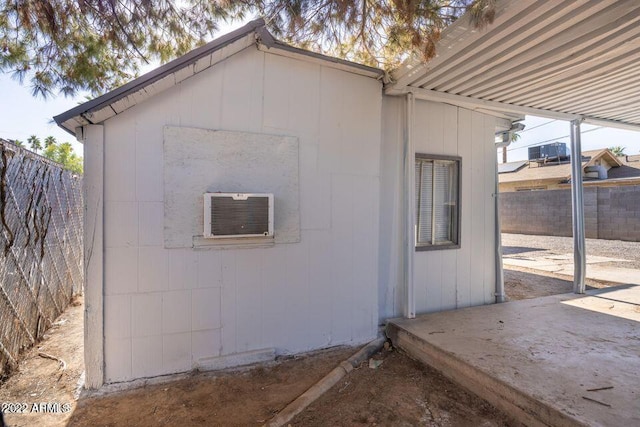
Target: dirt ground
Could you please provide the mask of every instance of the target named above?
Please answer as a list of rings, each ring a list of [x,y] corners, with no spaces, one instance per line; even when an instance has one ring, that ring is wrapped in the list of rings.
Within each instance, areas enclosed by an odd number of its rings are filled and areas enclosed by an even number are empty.
[[[27,426],[170,426],[261,425],[358,349],[341,347],[289,358],[282,358],[271,364],[249,369],[221,372],[191,373],[178,380],[148,383],[137,389],[98,396],[85,393],[78,399],[78,385],[83,368],[82,341],[83,304],[80,299],[66,310],[39,345],[24,354],[18,371],[0,386],[0,402],[18,404],[10,406],[14,410],[24,408],[24,413],[5,413],[5,420],[10,427]],[[442,426],[493,426],[514,425],[504,414],[452,383],[435,371],[416,362],[395,349],[384,350],[373,357],[383,363],[376,369],[369,368],[367,363],[352,372],[291,422],[292,426],[413,425]],[[571,278],[520,269],[505,269],[505,284],[508,298],[512,300],[570,292],[572,288]],[[600,287],[609,285],[590,281],[589,285]],[[47,356],[64,360],[64,364]]]
[[[504,273],[505,291],[509,300],[525,299],[564,293],[569,293],[573,291],[573,277],[559,274],[510,265],[504,265]],[[503,254],[506,258],[515,254],[535,258],[551,255],[573,254],[573,241],[572,237],[538,236],[502,233]],[[590,239],[586,239],[587,254],[625,260],[601,264],[615,267],[632,268],[640,268],[640,245],[636,242],[630,242]],[[601,288],[616,285],[616,283],[586,279],[587,289]]]
[[[354,426],[358,425],[403,426],[506,426],[515,424],[501,412],[492,406],[453,383],[436,371],[420,363],[409,358],[401,352],[392,349],[389,351],[383,350],[373,357],[383,363],[376,369],[371,369],[367,364],[353,371],[340,382],[290,422],[294,426]]]
[[[295,358],[285,359],[270,365],[242,371],[196,373],[186,378],[161,384],[149,385],[138,389],[97,398],[81,399],[70,421],[69,426],[174,426],[178,425],[193,426],[261,425],[353,353],[354,349],[341,347]]]
[[[64,426],[69,419],[80,391],[79,381],[84,369],[83,346],[83,298],[78,296],[44,335],[42,341],[22,355],[18,370],[4,383],[0,386],[0,401],[7,425],[13,427],[39,426],[44,427]],[[47,356],[52,356],[60,360],[51,359]]]
[[[23,426],[162,426],[185,425],[194,426],[261,425],[358,349],[341,347],[295,357],[283,358],[269,365],[236,371],[193,373],[179,380],[149,384],[137,389],[95,397],[81,397],[76,401],[77,386],[81,371],[82,305],[67,310],[39,347],[27,353],[18,370],[0,389],[0,402],[27,403],[27,414],[5,414],[7,424],[12,427]],[[469,425],[501,426],[510,424],[502,413],[449,381],[433,370],[392,349],[383,351],[373,357],[383,363],[376,369],[371,369],[366,362],[290,423],[303,426],[400,425]],[[31,412],[32,405],[39,402],[69,404],[70,410],[64,413]],[[65,360],[67,368],[62,372],[59,362],[37,355],[44,352]]]
[[[573,278],[549,272],[542,274],[538,271],[520,267],[504,267],[504,273],[505,291],[509,300],[516,300],[534,298],[564,293],[569,293],[573,292]],[[587,290],[617,285],[615,283],[598,281],[590,279],[585,280]]]
[[[235,371],[191,373],[178,380],[148,384],[136,389],[102,396],[87,397],[85,392],[77,401],[78,383],[82,370],[82,305],[75,305],[66,310],[38,347],[25,354],[18,371],[0,387],[0,402],[26,404],[26,413],[4,415],[7,425],[13,427],[41,426],[45,427],[64,426],[231,426],[262,425],[341,362],[356,352],[356,348],[339,347],[296,357],[286,357],[266,366]],[[509,426],[509,420],[499,411],[451,382],[435,371],[416,362],[396,350],[382,350],[374,358],[383,362],[377,369],[371,369],[366,362],[347,376],[337,385],[290,423],[297,426],[410,425],[445,426]],[[33,404],[59,402],[61,410],[50,413],[32,410]],[[50,354],[65,361],[67,367],[62,371],[60,362],[37,355]],[[63,404],[69,405],[69,411],[63,412]]]
[[[276,363],[271,366],[252,369],[239,373],[200,373],[179,381],[149,386],[121,394],[81,401],[70,421],[69,426],[117,426],[124,425],[147,426],[165,426],[182,425],[197,426],[262,425],[356,350],[352,348],[338,348]],[[383,362],[379,368],[372,369],[366,364],[355,370],[314,404],[292,421],[291,426],[413,425],[499,426],[508,425],[507,418],[494,408],[456,386],[437,373],[395,351],[383,351],[375,357]]]

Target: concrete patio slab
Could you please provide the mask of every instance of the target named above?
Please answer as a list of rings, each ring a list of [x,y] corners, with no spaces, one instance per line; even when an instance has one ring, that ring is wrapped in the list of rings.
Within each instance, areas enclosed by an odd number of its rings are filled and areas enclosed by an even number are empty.
[[[634,312],[640,316],[640,292],[638,292],[638,286],[616,286],[616,287],[605,289],[596,289],[588,293],[588,295],[602,299],[605,299],[613,302],[617,302],[631,304],[635,306]],[[640,320],[640,317],[635,317],[636,320]],[[576,299],[573,301],[579,301],[580,299]],[[587,299],[589,298],[582,298]]]
[[[564,266],[565,265],[552,260],[543,259],[523,258],[504,258],[503,262],[505,266],[512,266],[521,267],[544,271],[549,272],[557,272],[563,270]]]
[[[608,263],[615,262],[617,263],[622,262],[630,262],[627,260],[623,259],[592,255],[586,255],[586,264]],[[565,261],[571,263],[573,262],[574,256],[573,254],[558,254],[556,255],[545,255],[544,258],[551,260]]]
[[[592,279],[612,282],[624,284],[635,284],[640,285],[640,270],[628,268],[615,267],[596,265],[587,265],[586,277]],[[573,275],[573,263],[570,266],[571,275]]]
[[[600,257],[587,257],[587,262],[586,277],[589,279],[625,284],[640,284],[640,270],[628,268],[600,265],[601,264],[615,261],[618,262],[624,262],[624,260],[617,260],[612,258]],[[505,266],[523,267],[525,268],[570,276],[573,276],[574,272],[573,260],[563,257],[545,257],[536,258],[522,257],[506,257],[502,260]]]
[[[388,322],[387,331],[394,344],[413,356],[434,367],[526,425],[554,425],[632,426],[640,425],[640,337],[640,286],[628,285],[597,290],[586,295],[566,294],[424,315],[411,319],[393,319]]]

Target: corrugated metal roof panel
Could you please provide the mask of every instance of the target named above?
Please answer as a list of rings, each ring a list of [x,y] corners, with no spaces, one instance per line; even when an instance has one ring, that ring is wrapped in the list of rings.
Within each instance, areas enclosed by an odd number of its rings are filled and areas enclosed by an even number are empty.
[[[488,102],[497,110],[502,105],[531,114],[530,109],[580,116],[597,120],[608,120],[622,124],[640,125],[640,97],[636,96],[640,88],[640,3],[636,0],[607,0],[595,1],[561,0],[520,1],[498,0],[495,22],[483,30],[473,28],[469,16],[464,16],[443,32],[443,36],[437,47],[438,56],[424,65],[414,59],[392,75],[397,82],[387,88],[388,93],[412,90],[454,95],[462,100]]]

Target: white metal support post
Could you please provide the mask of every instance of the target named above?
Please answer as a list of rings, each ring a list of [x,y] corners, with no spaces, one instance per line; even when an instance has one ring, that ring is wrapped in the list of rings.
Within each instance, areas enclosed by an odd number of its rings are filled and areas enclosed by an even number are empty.
[[[496,160],[495,165],[495,183],[494,192],[495,214],[495,220],[496,250],[495,258],[496,270],[496,292],[495,290],[496,303],[502,303],[506,302],[506,298],[504,282],[503,260],[502,255],[501,227],[499,200],[498,164]],[[511,138],[511,133],[509,133],[509,141]]]
[[[413,131],[415,99],[412,93],[408,93],[406,97],[406,104],[404,126],[404,221],[404,265],[405,287],[405,301],[404,314],[406,318],[415,318],[415,296],[413,276],[413,262],[415,250],[415,158],[415,154],[412,135]]]
[[[573,229],[574,249],[574,292],[580,294],[584,294],[585,290],[586,256],[584,211],[582,168],[581,140],[580,139],[580,125],[583,119],[576,119],[571,122],[571,184],[572,206]]]

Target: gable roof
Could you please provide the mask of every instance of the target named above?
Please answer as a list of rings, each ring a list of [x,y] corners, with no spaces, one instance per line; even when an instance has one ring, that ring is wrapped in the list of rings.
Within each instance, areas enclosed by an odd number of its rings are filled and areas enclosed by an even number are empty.
[[[529,181],[552,180],[560,182],[571,179],[571,165],[568,161],[558,164],[553,162],[543,165],[533,162],[524,162],[529,163],[528,167],[523,167],[511,172],[506,172],[499,173],[499,183],[505,183]],[[613,165],[612,169],[622,167],[622,162],[607,149],[602,149],[598,150],[583,151],[582,168],[595,165],[598,160],[605,159],[609,164]]]
[[[236,30],[220,37],[154,70],[139,77],[124,85],[90,101],[84,103],[54,117],[57,124],[70,133],[75,135],[75,129],[83,125],[100,123],[155,95],[176,85],[188,78],[205,70],[239,52],[251,46],[262,50],[315,62],[319,61],[326,65],[374,78],[382,78],[384,72],[379,69],[293,47],[275,39],[267,30],[263,19],[257,19]]]
[[[483,29],[475,28],[468,12],[444,30],[436,48],[436,57],[425,63],[418,57],[410,59],[391,76],[395,82],[385,88],[387,94],[413,93],[416,98],[448,103],[476,110],[527,114],[565,120],[583,119],[587,122],[599,125],[640,130],[640,98],[637,94],[640,87],[640,2],[633,0],[576,1],[572,0],[496,0],[496,13],[494,22]]]
[[[621,156],[617,158],[622,162],[620,167],[613,169],[613,168],[609,171],[608,176],[609,179],[621,179],[636,178],[640,178],[640,155],[633,155],[629,156]]]

